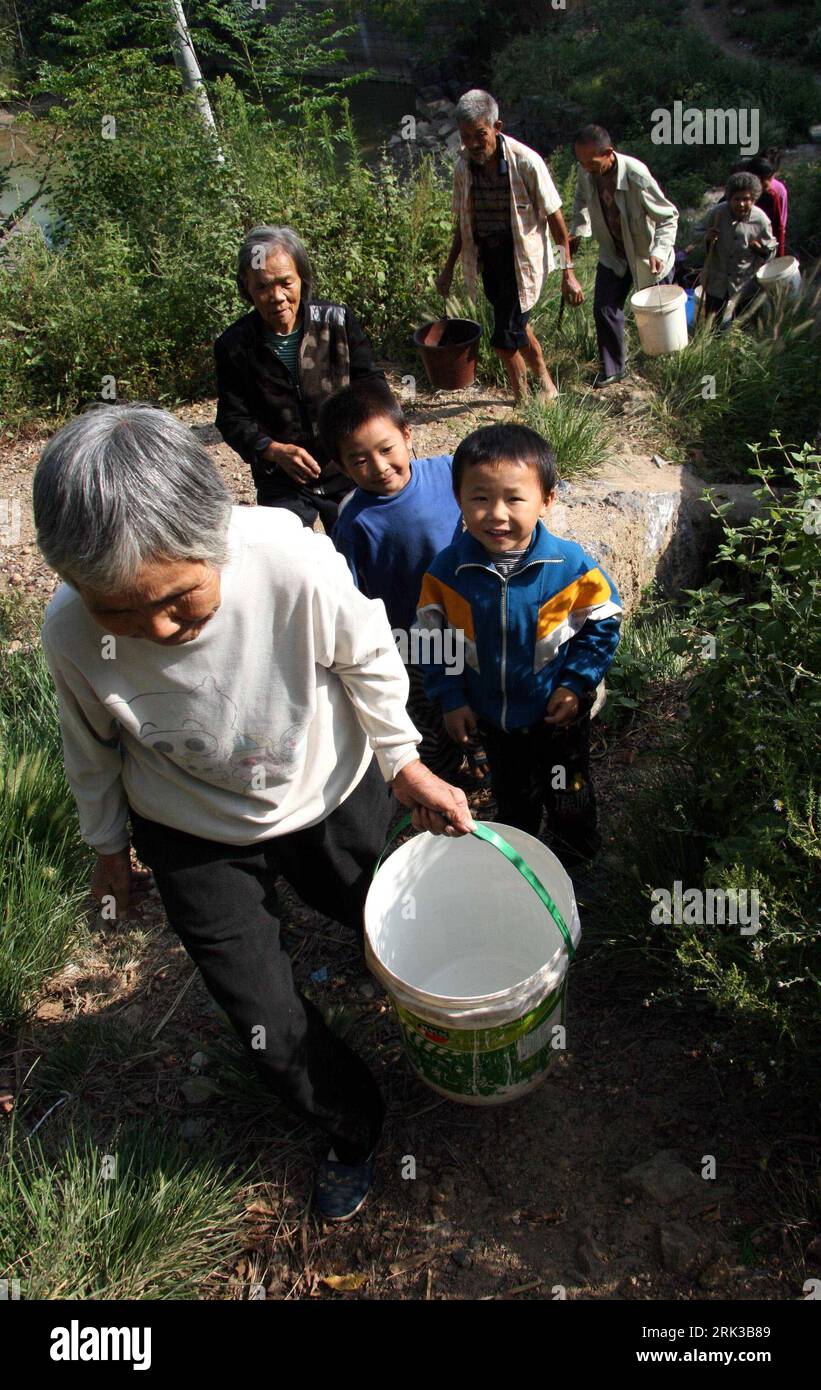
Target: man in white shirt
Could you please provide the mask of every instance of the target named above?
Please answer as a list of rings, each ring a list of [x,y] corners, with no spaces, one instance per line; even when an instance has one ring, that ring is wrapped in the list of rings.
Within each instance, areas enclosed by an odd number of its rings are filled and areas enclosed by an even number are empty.
[[[47,607],[41,642],[57,688],[66,773],[78,807],[81,836],[97,853],[91,892],[125,914],[134,887],[129,844],[152,870],[172,928],[176,931],[267,1084],[291,1109],[321,1125],[333,1146],[317,1177],[316,1204],[328,1219],[347,1219],[367,1195],[384,1106],[376,1084],[362,1061],[328,1030],[319,1011],[295,988],[289,959],[280,944],[275,880],[281,873],[310,906],[358,930],[374,861],[385,842],[395,798],[412,810],[416,826],[446,835],[467,833],[472,826],[464,794],[427,772],[415,751],[420,737],[406,714],[407,679],[381,602],[368,600],[354,588],[344,558],[285,509],[235,507],[211,460],[184,424],[147,406],[108,406],[76,418],[47,444],[33,481],[37,540],[45,558],[64,581]]]
[[[457,105],[456,115],[463,147],[454,167],[453,210],[456,225],[449,255],[435,285],[445,298],[450,292],[454,270],[460,255],[467,294],[475,303],[477,270],[481,270],[484,290],[494,310],[494,329],[491,342],[503,363],[517,403],[527,394],[527,373],[530,368],[544,397],[551,400],[558,394],[544,361],[541,346],[527,320],[539,298],[547,275],[555,266],[549,230],[559,245],[563,266],[563,294],[582,292],[574,275],[559,193],[542,158],[526,145],[503,134],[497,103],[489,93],[476,88],[464,94]]]

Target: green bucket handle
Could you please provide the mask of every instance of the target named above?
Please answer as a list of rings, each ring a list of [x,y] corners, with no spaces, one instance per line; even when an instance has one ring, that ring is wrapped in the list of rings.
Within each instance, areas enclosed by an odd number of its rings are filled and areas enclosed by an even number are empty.
[[[492,845],[504,855],[534,890],[554,920],[567,946],[569,963],[573,961],[576,953],[570,932],[556,903],[534,872],[518,852],[497,832],[478,822],[474,822],[474,827],[470,833]],[[399,820],[390,833],[374,867],[373,877],[374,879],[394,839],[411,824],[411,813],[409,812]]]

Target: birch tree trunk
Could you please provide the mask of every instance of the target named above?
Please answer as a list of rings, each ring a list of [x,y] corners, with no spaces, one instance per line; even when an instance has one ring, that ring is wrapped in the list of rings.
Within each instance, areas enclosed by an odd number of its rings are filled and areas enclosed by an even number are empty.
[[[214,137],[217,162],[221,163],[225,161],[218,141],[216,125],[197,58],[188,28],[181,0],[168,0],[174,26],[174,58],[186,89],[193,95],[202,120]]]

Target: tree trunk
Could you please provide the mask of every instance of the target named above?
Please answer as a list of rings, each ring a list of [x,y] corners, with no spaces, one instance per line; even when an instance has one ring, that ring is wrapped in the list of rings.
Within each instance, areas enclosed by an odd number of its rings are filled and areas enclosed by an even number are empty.
[[[194,96],[197,107],[204,124],[214,137],[217,162],[222,163],[224,159],[218,140],[216,125],[199,65],[188,28],[181,0],[168,0],[174,25],[174,58],[186,89]]]

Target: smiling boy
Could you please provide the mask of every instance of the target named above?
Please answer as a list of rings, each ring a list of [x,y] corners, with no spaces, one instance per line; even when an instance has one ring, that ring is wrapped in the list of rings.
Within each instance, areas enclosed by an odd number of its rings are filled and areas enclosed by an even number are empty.
[[[437,556],[424,576],[416,619],[427,628],[458,628],[464,632],[466,662],[461,678],[450,677],[432,660],[424,668],[426,694],[440,704],[449,734],[459,746],[480,734],[491,770],[499,820],[538,836],[545,813],[551,845],[567,865],[591,856],[598,847],[596,804],[589,769],[590,708],[617,647],[622,609],[617,591],[609,577],[577,543],[550,534],[542,519],[553,504],[557,479],[555,454],[546,440],[526,426],[506,425],[477,429],[458,446],[453,461],[453,488],[462,510],[466,532]]]
[[[324,404],[320,416],[320,430],[325,449],[356,485],[341,506],[332,539],[347,561],[356,586],[369,598],[382,599],[409,676],[410,690],[407,711],[423,738],[418,753],[425,765],[447,780],[458,781],[463,749],[455,747],[444,729],[439,708],[427,700],[416,655],[415,610],[422,577],[432,558],[461,532],[461,514],[452,489],[451,456],[412,459],[412,438],[401,404],[383,382],[361,381],[339,391]]]

